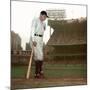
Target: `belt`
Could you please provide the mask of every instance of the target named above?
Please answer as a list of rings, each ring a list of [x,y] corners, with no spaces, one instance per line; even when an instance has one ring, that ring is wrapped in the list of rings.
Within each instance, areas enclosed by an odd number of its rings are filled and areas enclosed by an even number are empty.
[[[33,34],[36,36],[42,37],[44,35],[37,34]]]

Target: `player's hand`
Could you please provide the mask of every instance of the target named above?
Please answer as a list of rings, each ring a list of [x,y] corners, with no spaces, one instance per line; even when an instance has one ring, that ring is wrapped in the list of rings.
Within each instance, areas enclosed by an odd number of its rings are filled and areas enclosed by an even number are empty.
[[[37,43],[38,42],[33,41],[33,44],[36,48]]]

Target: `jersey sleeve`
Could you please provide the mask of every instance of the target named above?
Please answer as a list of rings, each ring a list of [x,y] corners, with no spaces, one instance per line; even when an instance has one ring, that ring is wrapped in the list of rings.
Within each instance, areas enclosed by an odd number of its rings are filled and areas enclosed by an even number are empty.
[[[34,19],[32,20],[31,31],[31,35],[32,41],[34,41],[34,37],[36,26],[36,19]]]

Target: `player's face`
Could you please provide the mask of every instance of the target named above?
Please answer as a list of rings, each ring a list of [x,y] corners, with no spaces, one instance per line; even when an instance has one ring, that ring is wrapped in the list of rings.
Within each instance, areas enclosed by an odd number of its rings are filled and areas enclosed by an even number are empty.
[[[45,16],[47,15],[40,15],[40,19],[41,21],[45,21],[47,17]]]

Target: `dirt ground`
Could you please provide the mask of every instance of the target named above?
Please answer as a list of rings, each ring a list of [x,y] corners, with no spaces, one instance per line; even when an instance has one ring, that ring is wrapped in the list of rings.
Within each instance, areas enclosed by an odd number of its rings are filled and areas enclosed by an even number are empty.
[[[12,86],[11,84],[12,88],[11,86],[12,90],[21,89],[36,88],[52,87],[55,87],[68,86],[82,85],[86,85],[87,83],[87,79],[86,78],[74,77],[75,78],[71,77],[65,77],[63,78],[52,78],[38,79],[31,78],[27,80],[28,79],[23,78],[19,78],[13,79],[11,80],[12,84],[11,82]]]

